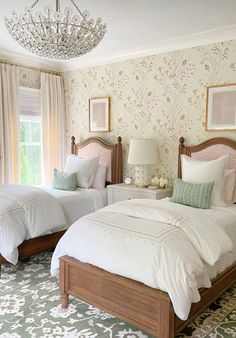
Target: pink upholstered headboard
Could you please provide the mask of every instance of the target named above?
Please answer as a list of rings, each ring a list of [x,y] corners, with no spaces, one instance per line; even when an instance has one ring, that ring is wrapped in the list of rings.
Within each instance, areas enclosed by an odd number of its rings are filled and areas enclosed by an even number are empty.
[[[74,136],[72,137],[71,150],[72,154],[75,154],[85,158],[99,157],[99,164],[107,165],[107,183],[121,183],[123,179],[122,176],[122,143],[121,145],[122,138],[118,136],[118,143],[114,144],[109,143],[100,138],[91,137],[80,143],[76,145]]]
[[[224,155],[229,154],[230,158],[229,162],[226,169],[236,169],[236,141],[227,138],[223,138],[219,137],[210,139],[198,145],[192,146],[185,146],[184,141],[185,141],[182,136],[179,141],[180,142],[179,147],[179,152],[178,173],[178,177],[182,178],[181,177],[181,164],[180,155],[185,154],[193,158],[201,160],[211,160],[216,159]]]

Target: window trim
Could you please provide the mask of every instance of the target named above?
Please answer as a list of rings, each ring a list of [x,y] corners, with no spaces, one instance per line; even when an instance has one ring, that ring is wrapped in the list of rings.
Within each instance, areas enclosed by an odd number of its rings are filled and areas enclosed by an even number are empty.
[[[33,88],[25,87],[20,87],[18,99],[19,101],[19,131],[20,129],[20,122],[28,122],[30,126],[29,135],[29,141],[21,141],[19,137],[19,147],[40,147],[41,176],[40,180],[42,183],[43,177],[42,152],[42,128],[41,105],[41,90]],[[32,123],[36,123],[35,122],[39,123],[40,129],[40,141],[38,142],[32,141],[33,137],[32,128]],[[21,180],[21,174],[19,171],[20,178]],[[30,93],[33,93],[31,98]],[[31,185],[32,183],[26,183]],[[30,110],[32,106],[32,111]],[[28,162],[30,165],[29,159]],[[20,163],[20,157],[19,160]],[[28,98],[28,103],[27,101]],[[20,165],[19,168],[20,170]],[[38,183],[33,183],[34,184]]]

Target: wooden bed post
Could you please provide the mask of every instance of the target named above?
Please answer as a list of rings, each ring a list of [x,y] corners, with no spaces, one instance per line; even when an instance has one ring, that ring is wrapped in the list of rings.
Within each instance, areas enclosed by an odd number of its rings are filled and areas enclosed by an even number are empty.
[[[173,306],[170,300],[168,302],[163,300],[161,302],[160,320],[159,329],[159,333],[158,337],[161,338],[175,338],[175,314],[173,308]]]
[[[182,178],[181,165],[181,154],[185,154],[185,144],[184,146],[185,139],[182,137],[180,137],[179,142],[179,151],[178,158],[179,156],[178,161],[178,178]]]
[[[75,147],[76,149],[75,144],[75,138],[73,135],[71,138],[71,154],[75,154]]]
[[[117,139],[117,144],[114,145],[113,152],[112,157],[113,155],[112,162],[112,182],[113,184],[122,183],[123,181],[123,172],[122,153],[122,138],[120,135]]]
[[[61,306],[63,309],[67,309],[68,307],[68,295],[66,291],[67,289],[67,276],[68,274],[66,272],[66,265],[64,261],[60,259],[59,264],[59,287],[61,299]]]
[[[123,181],[123,171],[122,154],[122,138],[120,135],[117,139],[118,142],[116,146],[117,148],[117,154],[116,152],[117,160],[117,183],[122,183]]]
[[[5,262],[6,264],[6,261],[0,254],[0,270],[1,272],[1,267]]]

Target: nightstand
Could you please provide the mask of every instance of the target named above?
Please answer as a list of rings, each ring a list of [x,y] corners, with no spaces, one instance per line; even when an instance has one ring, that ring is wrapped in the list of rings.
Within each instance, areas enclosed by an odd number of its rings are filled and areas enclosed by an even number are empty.
[[[116,184],[110,185],[106,188],[108,188],[108,204],[110,204],[121,201],[125,200],[134,199],[161,199],[166,197],[170,197],[172,194],[172,190],[168,188],[164,189],[159,189],[153,190],[146,188],[139,188],[134,185],[129,185],[122,183],[120,184]]]

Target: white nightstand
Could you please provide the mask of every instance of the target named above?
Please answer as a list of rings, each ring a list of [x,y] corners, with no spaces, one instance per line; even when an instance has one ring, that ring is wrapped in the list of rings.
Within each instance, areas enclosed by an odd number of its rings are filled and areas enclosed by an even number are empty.
[[[134,199],[161,199],[166,197],[170,197],[172,193],[172,190],[168,188],[164,189],[159,189],[153,190],[146,188],[139,188],[134,185],[129,185],[122,183],[120,184],[116,184],[110,185],[106,188],[108,188],[108,204],[110,204],[121,201],[125,200]]]

